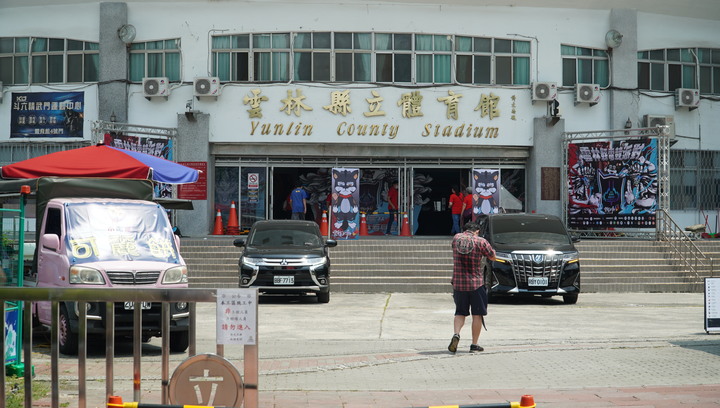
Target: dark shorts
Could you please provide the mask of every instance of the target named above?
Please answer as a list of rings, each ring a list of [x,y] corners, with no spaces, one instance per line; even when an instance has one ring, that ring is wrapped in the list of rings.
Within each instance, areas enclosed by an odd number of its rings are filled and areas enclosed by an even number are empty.
[[[481,287],[473,291],[453,291],[453,298],[456,306],[455,315],[458,316],[479,315],[483,316],[487,315],[487,309],[488,299],[486,289],[483,285]]]

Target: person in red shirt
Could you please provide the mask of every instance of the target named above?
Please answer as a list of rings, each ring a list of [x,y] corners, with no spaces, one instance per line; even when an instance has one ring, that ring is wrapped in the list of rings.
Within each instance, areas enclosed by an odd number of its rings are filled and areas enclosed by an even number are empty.
[[[472,338],[470,353],[480,352],[484,349],[478,345],[478,341],[482,327],[484,317],[487,313],[488,296],[484,285],[483,266],[483,256],[491,261],[495,260],[495,252],[487,240],[479,236],[480,227],[477,223],[469,222],[464,227],[465,232],[455,235],[452,242],[453,256],[453,276],[451,281],[453,288],[453,297],[456,307],[454,318],[454,334],[448,347],[449,352],[455,353],[460,339],[460,332],[468,315],[472,314],[472,324],[471,328]]]
[[[398,213],[398,182],[394,180],[387,194],[388,201],[388,205],[389,217],[387,222],[387,226],[385,235],[390,235],[393,222],[396,218]]]
[[[463,199],[463,204],[461,214],[462,212],[462,217],[461,221],[463,226],[468,222],[472,221],[473,200],[472,193],[472,187],[466,187],[466,193]]]
[[[460,220],[462,212],[463,202],[463,196],[457,186],[453,186],[451,189],[451,194],[449,200],[449,206],[451,210],[452,218],[453,223],[451,231],[451,236],[461,232],[460,225]]]

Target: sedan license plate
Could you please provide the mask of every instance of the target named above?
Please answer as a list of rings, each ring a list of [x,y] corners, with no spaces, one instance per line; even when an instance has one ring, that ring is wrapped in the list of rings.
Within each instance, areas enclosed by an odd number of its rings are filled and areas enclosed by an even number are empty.
[[[294,285],[294,276],[275,276],[274,275],[273,280],[274,285]]]
[[[528,286],[547,286],[548,284],[548,278],[546,277],[529,277],[528,280]]]
[[[134,310],[134,306],[135,302],[124,302],[124,309],[127,310]],[[141,310],[147,310],[151,309],[151,302],[141,302]]]

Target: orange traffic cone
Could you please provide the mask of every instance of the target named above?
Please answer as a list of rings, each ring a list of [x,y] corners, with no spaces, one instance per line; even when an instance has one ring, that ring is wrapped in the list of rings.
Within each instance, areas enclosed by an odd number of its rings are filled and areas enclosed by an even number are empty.
[[[327,211],[323,211],[321,223],[320,227],[320,231],[322,236],[327,236],[328,234],[328,222]]]
[[[400,236],[411,236],[410,228],[409,226],[407,213],[403,213],[403,216],[401,230]]]
[[[124,404],[121,396],[108,396],[107,408],[124,408]]]
[[[226,231],[226,235],[239,235],[240,231],[239,232],[238,217],[234,200],[232,201]]]
[[[222,218],[220,210],[217,210],[215,219],[214,228],[212,234],[213,235],[223,235]]]
[[[520,404],[520,408],[535,408],[536,406],[535,402],[534,401],[534,397],[531,395],[523,395],[521,398]]]
[[[369,235],[366,217],[365,213],[361,213],[360,228],[360,234],[361,236],[365,236]]]

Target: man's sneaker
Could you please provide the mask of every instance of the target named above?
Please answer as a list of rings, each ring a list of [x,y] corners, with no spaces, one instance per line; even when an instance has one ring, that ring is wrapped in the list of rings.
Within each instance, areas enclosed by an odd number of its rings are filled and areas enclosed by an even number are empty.
[[[455,353],[457,349],[457,348],[460,338],[459,334],[454,334],[448,347],[448,349],[450,352]]]
[[[471,344],[470,349],[470,353],[476,353],[484,351],[484,348],[476,344]]]

